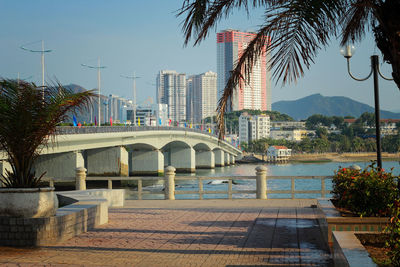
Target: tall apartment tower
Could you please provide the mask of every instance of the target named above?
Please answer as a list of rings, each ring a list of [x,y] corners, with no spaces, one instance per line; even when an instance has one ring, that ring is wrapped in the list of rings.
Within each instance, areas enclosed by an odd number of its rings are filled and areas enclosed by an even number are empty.
[[[271,77],[270,72],[267,67],[267,63],[269,59],[269,55],[266,51],[266,45],[264,51],[256,61],[253,67],[249,84],[241,82],[236,89],[232,98],[232,111],[245,109],[258,110],[271,110]],[[217,63],[218,85],[218,99],[222,96],[223,91],[230,76],[230,72],[232,71],[244,50],[256,35],[255,33],[245,32],[241,32],[236,30],[228,29],[217,34]]]
[[[157,104],[168,104],[168,117],[174,122],[180,122],[186,120],[186,75],[175,71],[167,70],[163,70],[158,73],[157,79]]]
[[[188,121],[195,123],[200,123],[204,118],[213,116],[216,114],[217,100],[217,74],[211,71],[209,71],[198,75],[194,75],[190,77],[187,81],[188,89],[187,95]]]

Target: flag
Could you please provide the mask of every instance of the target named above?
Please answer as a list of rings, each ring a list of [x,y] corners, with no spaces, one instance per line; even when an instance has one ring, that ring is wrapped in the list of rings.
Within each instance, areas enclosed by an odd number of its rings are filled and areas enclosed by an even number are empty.
[[[208,132],[211,133],[211,128],[208,128]]]
[[[96,127],[97,125],[97,119],[95,115],[94,119],[94,123]]]
[[[187,127],[187,123],[185,121],[184,126],[186,129]]]
[[[159,119],[159,126],[163,125],[162,124],[162,121],[160,117]]]
[[[140,118],[138,118],[138,126],[140,126]]]
[[[112,126],[112,117],[110,117],[110,126]]]
[[[77,120],[74,114],[73,117],[73,126],[75,126],[76,127],[78,123],[77,124]]]
[[[172,120],[170,118],[169,120],[169,126],[171,126],[171,124]]]

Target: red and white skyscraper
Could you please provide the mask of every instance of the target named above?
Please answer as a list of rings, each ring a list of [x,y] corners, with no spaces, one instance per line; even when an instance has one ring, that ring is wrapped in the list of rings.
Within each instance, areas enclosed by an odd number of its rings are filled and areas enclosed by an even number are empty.
[[[266,45],[265,50],[255,62],[252,71],[249,84],[241,81],[236,89],[232,98],[232,110],[241,110],[245,109],[258,110],[271,110],[271,77],[270,72],[267,67],[267,63],[269,55],[266,51]],[[229,29],[219,33],[217,33],[217,52],[218,98],[220,98],[232,71],[244,50],[251,41],[256,35],[255,33],[243,32]]]

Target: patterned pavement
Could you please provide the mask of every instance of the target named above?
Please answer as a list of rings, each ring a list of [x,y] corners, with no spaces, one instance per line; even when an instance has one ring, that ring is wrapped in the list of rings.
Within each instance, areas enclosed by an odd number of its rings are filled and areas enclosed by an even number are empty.
[[[123,208],[114,208],[109,210],[109,223],[64,242],[42,248],[18,248],[0,247],[0,266],[333,266],[329,251],[323,241],[316,219],[315,209],[311,208],[312,200],[197,200],[157,201],[146,200],[142,201],[128,201]]]

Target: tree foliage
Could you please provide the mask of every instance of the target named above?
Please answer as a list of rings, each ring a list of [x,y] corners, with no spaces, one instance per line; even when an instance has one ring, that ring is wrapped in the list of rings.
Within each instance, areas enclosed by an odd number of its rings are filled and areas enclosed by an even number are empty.
[[[249,43],[236,64],[226,85],[218,106],[218,122],[221,138],[224,133],[224,115],[235,89],[240,82],[249,82],[252,69],[258,57],[263,53],[272,53],[269,63],[274,78],[282,80],[283,84],[293,82],[304,75],[304,69],[308,69],[314,61],[318,51],[329,44],[332,37],[341,36],[341,44],[362,40],[370,26],[373,30],[376,43],[383,55],[385,61],[392,65],[392,76],[400,89],[400,37],[399,33],[400,25],[400,0],[293,0],[289,1],[281,0],[255,0],[251,1],[241,0],[185,0],[177,16],[184,16],[182,29],[185,37],[185,45],[194,37],[194,45],[198,44],[207,37],[211,29],[215,27],[220,19],[228,17],[235,9],[243,9],[250,14],[250,8],[261,8],[265,10],[265,23],[258,28],[255,38]]]
[[[73,93],[65,89],[59,84],[42,88],[38,88],[35,84],[12,80],[0,80],[0,146],[7,154],[12,170],[7,171],[6,175],[1,177],[7,187],[23,188],[26,187],[37,187],[43,174],[36,175],[32,170],[33,165],[39,154],[42,148],[48,144],[49,138],[55,137],[56,127],[62,121],[67,118],[67,113],[84,107],[88,104],[93,93],[89,91],[78,93]]]

